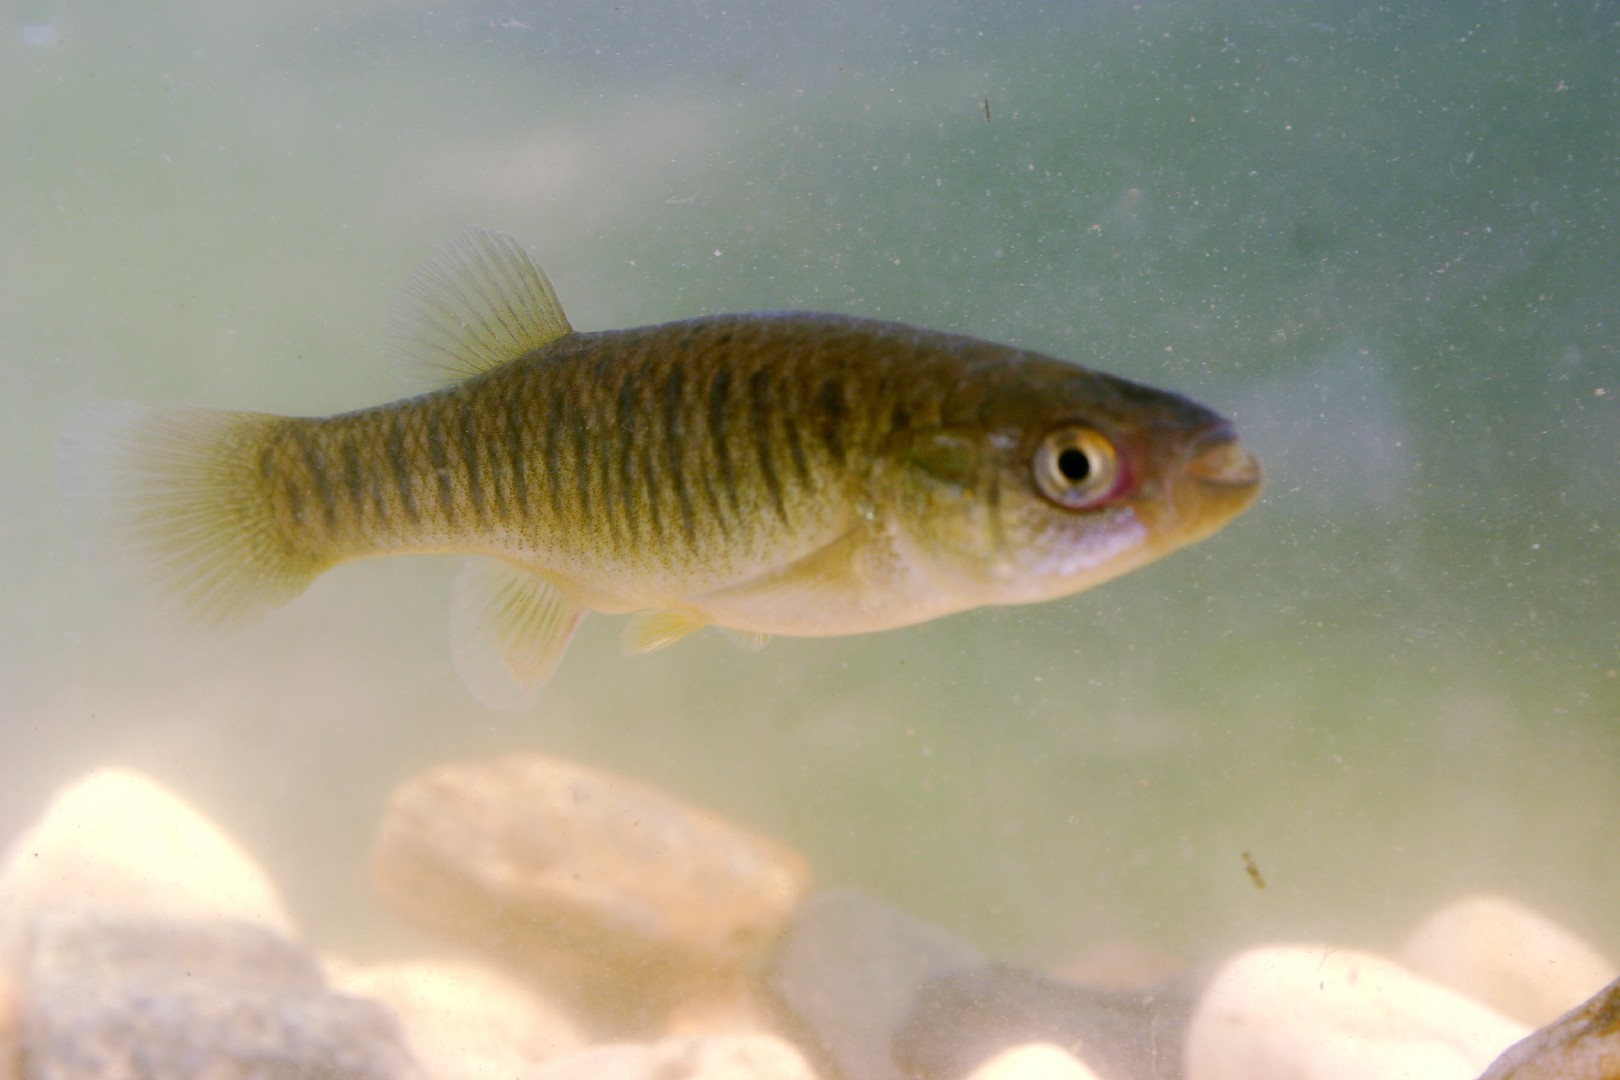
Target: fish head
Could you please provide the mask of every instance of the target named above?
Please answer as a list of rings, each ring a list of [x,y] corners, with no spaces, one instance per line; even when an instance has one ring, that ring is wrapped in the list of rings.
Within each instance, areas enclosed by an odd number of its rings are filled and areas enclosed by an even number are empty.
[[[955,593],[963,606],[1038,602],[1079,592],[1212,534],[1256,499],[1262,478],[1257,460],[1241,443],[1230,421],[1188,399],[1047,357],[1023,353],[975,368],[946,393],[935,425],[909,433],[897,470],[897,524],[914,559],[936,584]]]

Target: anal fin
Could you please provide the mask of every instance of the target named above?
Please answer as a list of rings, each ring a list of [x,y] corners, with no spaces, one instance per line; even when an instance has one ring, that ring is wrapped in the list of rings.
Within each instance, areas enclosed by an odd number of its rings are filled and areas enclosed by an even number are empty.
[[[656,610],[635,612],[625,624],[621,637],[621,645],[625,655],[637,655],[662,649],[706,625],[701,620],[682,613]]]
[[[748,653],[755,653],[761,650],[769,641],[771,635],[761,632],[725,627],[716,627],[726,639],[739,648]]]
[[[505,711],[523,711],[531,705],[539,689],[554,673],[573,633],[587,610],[568,600],[557,588],[530,570],[494,557],[469,557],[454,584],[450,624],[452,652],[458,672],[474,695],[488,707]]]

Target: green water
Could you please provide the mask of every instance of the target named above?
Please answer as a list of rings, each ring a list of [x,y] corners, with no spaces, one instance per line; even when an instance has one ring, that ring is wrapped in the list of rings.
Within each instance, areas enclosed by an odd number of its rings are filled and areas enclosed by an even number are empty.
[[[27,0],[0,15],[0,836],[28,821],[49,790],[98,764],[147,770],[195,800],[265,860],[317,943],[354,952],[403,941],[368,893],[363,859],[380,803],[397,779],[436,761],[526,750],[560,754],[651,781],[797,845],[826,884],[857,884],[1017,960],[1050,962],[1093,938],[1129,934],[1198,955],[1285,937],[1384,946],[1433,906],[1466,891],[1505,891],[1620,952],[1620,293],[1620,5],[1604,3],[1294,4],[653,4],[81,3]],[[902,319],[1038,348],[1189,394],[1233,415],[1269,470],[1263,500],[1215,539],[1089,594],[1037,608],[977,613],[871,638],[777,642],[755,657],[704,636],[645,659],[618,655],[616,620],[591,619],[532,716],[486,714],[459,685],[445,640],[449,559],[349,566],[215,656],[179,661],[153,643],[73,550],[55,500],[51,442],[78,404],[111,396],[322,414],[400,396],[377,333],[390,295],[421,257],[466,222],[517,234],[542,258],[576,326],[597,329],[735,309],[814,308]],[[1269,887],[1251,886],[1241,852],[1252,851]]]

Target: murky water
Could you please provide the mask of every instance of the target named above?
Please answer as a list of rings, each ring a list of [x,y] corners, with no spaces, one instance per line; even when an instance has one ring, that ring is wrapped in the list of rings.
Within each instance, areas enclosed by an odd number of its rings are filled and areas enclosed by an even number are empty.
[[[1247,942],[1299,937],[1380,945],[1455,893],[1505,891],[1615,949],[1620,898],[1620,515],[1620,8],[1608,3],[981,5],[934,3],[795,5],[80,3],[27,0],[0,17],[0,793],[0,836],[21,825],[51,788],[97,764],[135,765],[186,792],[266,859],[316,940],[363,952],[397,934],[368,892],[363,859],[383,797],[399,778],[431,762],[532,748],[632,774],[792,842],[826,883],[857,884],[1013,959],[1046,961],[1098,936],[1133,935],[1199,955]],[[591,619],[532,716],[487,714],[461,688],[445,642],[449,561],[400,560],[343,568],[268,622],[208,657],[172,656],[75,554],[55,498],[51,442],[77,405],[108,396],[323,414],[399,396],[377,333],[390,295],[420,258],[465,222],[501,228],[532,245],[581,329],[755,308],[811,308],[901,319],[1029,346],[1187,393],[1233,415],[1269,469],[1263,501],[1215,539],[1089,594],[1039,608],[984,612],[870,638],[779,642],[751,657],[706,634],[650,658],[621,658],[614,619]]]

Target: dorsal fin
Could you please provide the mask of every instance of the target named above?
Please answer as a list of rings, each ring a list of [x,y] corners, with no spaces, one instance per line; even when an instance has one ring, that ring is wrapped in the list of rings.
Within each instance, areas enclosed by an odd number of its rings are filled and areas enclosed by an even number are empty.
[[[479,227],[465,227],[452,236],[416,269],[391,305],[386,328],[386,343],[396,363],[416,381],[438,385],[461,380],[504,364],[572,331],[553,289],[540,267],[518,242],[509,236]]]

